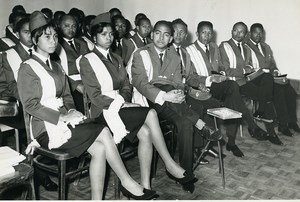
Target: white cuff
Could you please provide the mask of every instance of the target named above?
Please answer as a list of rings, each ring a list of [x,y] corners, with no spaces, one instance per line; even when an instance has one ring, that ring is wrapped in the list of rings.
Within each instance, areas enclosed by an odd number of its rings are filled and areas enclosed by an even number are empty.
[[[159,105],[163,105],[165,101],[163,98],[163,96],[167,93],[163,91],[160,91],[157,96],[155,100],[155,103],[158,103]]]
[[[212,83],[211,78],[211,76],[209,76],[206,78],[205,85],[206,87],[210,87]]]

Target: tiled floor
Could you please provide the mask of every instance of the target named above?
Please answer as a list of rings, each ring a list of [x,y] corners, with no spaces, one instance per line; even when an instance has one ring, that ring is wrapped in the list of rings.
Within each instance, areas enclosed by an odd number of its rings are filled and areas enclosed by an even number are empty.
[[[163,166],[160,160],[158,166],[157,177],[153,179],[153,183],[152,188],[160,194],[159,200],[172,200],[176,199],[183,200],[246,200],[251,199],[266,200],[270,199],[275,200],[279,199],[283,200],[290,199],[296,199],[300,200],[300,134],[295,133],[295,137],[287,137],[279,134],[280,138],[284,142],[284,146],[276,146],[267,141],[258,141],[250,137],[244,126],[244,137],[238,136],[237,143],[245,155],[244,159],[235,157],[224,149],[222,150],[227,156],[224,160],[225,167],[226,189],[222,189],[221,176],[218,172],[218,160],[211,157],[207,157],[210,162],[208,165],[198,167],[195,172],[199,180],[196,184],[196,188],[194,193],[190,194],[183,191],[180,186],[166,176]],[[75,200],[86,200],[90,199],[90,189],[88,176],[82,178],[77,188],[71,184],[69,190],[68,199]],[[137,157],[126,162],[129,171],[134,178],[139,182],[139,167]],[[40,191],[42,200],[52,200],[57,199],[57,192],[47,192],[41,186]],[[114,200],[114,187],[112,177],[109,180],[105,199],[110,200]],[[300,97],[298,100],[298,116],[300,120]],[[125,199],[121,193],[121,199]]]

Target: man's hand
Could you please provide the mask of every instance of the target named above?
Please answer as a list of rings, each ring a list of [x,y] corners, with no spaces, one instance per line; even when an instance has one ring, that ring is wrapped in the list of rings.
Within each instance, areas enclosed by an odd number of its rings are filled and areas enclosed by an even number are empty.
[[[254,71],[250,66],[245,66],[244,68],[245,74],[246,74],[250,73]]]
[[[210,80],[212,81],[210,82],[220,83],[226,80],[226,77],[222,75],[212,75]]]
[[[166,101],[173,103],[183,103],[181,102],[185,101],[185,96],[182,90],[180,90],[174,89],[176,90],[172,90],[168,92],[165,95],[164,93],[163,99]]]

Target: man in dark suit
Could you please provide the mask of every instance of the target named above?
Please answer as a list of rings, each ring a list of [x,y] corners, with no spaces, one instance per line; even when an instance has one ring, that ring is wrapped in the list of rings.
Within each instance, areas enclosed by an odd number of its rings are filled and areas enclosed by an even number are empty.
[[[234,24],[232,31],[232,37],[230,40],[222,42],[219,47],[221,59],[220,68],[227,76],[240,80],[244,79],[246,73],[252,73],[254,69],[249,62],[251,58],[251,53],[249,48],[245,46],[244,42],[243,42],[247,33],[247,28],[246,24],[242,22],[239,22]],[[259,102],[259,107],[258,112],[254,116],[258,116],[261,120],[265,121],[265,125],[269,136],[268,137],[269,141],[277,145],[281,145],[283,144],[278,137],[274,129],[274,125],[273,121],[276,117],[273,108],[272,98],[273,94],[273,79],[271,74],[263,73],[255,78],[249,81],[244,82],[240,84],[240,92],[250,98]]]
[[[73,96],[76,108],[81,112],[84,113],[83,92],[83,85],[80,76],[79,72],[76,65],[76,59],[80,56],[90,51],[89,50],[87,44],[83,39],[75,38],[77,30],[77,23],[74,17],[70,15],[64,15],[61,19],[59,26],[60,31],[59,36],[59,44],[57,48],[56,52],[59,56],[60,62],[65,72],[68,76],[71,89],[72,96]]]
[[[278,130],[284,135],[289,136],[293,135],[289,129],[292,129],[296,132],[300,132],[300,128],[297,124],[296,105],[296,98],[297,94],[293,88],[288,82],[281,84],[274,82],[274,105],[277,113],[277,117],[279,124]],[[250,38],[247,42],[247,44],[251,50],[252,67],[257,68],[261,68],[271,73],[275,77],[281,75],[276,65],[270,46],[263,41],[262,40],[264,36],[264,29],[261,23],[254,23],[250,29]]]
[[[147,98],[150,107],[154,108],[157,112],[159,117],[167,120],[174,124],[177,128],[177,133],[179,152],[179,161],[181,166],[188,172],[192,172],[193,158],[193,140],[194,132],[198,134],[202,130],[203,133],[219,137],[219,132],[215,132],[200,119],[200,115],[195,112],[185,103],[185,96],[183,92],[184,86],[182,82],[181,66],[181,62],[180,58],[176,52],[168,47],[168,44],[173,40],[173,29],[171,23],[166,21],[158,21],[155,25],[152,33],[151,34],[153,42],[139,49],[133,54],[132,69],[132,82],[137,91]],[[203,131],[211,131],[207,133]]]

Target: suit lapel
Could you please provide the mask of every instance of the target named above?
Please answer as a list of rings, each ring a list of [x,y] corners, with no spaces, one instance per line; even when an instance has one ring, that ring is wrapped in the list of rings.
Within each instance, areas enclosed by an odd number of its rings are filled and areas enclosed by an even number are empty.
[[[18,43],[15,47],[16,52],[18,53],[22,61],[24,61],[30,58],[30,56],[27,51],[26,51],[20,43]]]
[[[204,59],[205,65],[209,75],[210,75],[213,68],[212,69],[211,64],[205,52],[204,51],[199,45],[197,41],[195,41],[194,44],[196,47],[198,51],[200,51],[202,58]],[[212,50],[210,45],[209,44],[209,49],[210,57],[212,57],[212,54],[213,50]]]

